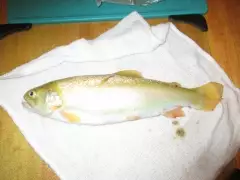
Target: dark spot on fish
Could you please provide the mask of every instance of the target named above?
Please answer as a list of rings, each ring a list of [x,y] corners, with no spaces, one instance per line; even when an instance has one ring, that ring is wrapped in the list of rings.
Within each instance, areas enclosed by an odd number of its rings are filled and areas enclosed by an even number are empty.
[[[174,88],[178,88],[182,86],[178,83],[174,82],[173,82],[169,84],[171,85],[170,86]]]
[[[21,150],[21,147],[19,146],[14,146],[13,148],[13,152],[16,152]]]
[[[176,131],[176,135],[180,137],[185,137],[186,133],[184,129],[182,128],[178,128]]]
[[[22,165],[18,165],[20,166],[16,166],[18,167],[16,168],[18,171],[22,171],[23,170],[23,166]]]
[[[179,126],[179,122],[177,121],[173,121],[172,124],[177,126],[178,124]]]

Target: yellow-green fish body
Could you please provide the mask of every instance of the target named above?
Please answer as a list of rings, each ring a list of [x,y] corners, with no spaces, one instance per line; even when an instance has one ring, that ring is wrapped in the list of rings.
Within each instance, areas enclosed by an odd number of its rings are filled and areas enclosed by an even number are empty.
[[[191,107],[196,109],[209,111],[214,109],[221,99],[222,93],[222,85],[214,82],[206,84],[199,88],[189,89],[181,87],[176,83],[166,83],[141,77],[140,73],[133,71],[122,71],[114,74],[81,76],[73,77],[57,80],[35,88],[27,92],[24,96],[24,98],[27,104],[38,113],[50,117],[52,117],[58,114],[58,118],[62,117],[62,120],[66,120],[72,122],[95,125],[113,123],[139,119],[161,115],[164,115],[168,117],[176,117],[184,115],[180,107]]]

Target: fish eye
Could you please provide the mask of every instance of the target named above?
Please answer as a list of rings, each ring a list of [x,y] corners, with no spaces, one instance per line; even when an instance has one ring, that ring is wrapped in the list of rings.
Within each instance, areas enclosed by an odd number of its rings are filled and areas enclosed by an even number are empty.
[[[36,93],[34,91],[30,91],[29,94],[30,97],[35,98],[36,97]]]

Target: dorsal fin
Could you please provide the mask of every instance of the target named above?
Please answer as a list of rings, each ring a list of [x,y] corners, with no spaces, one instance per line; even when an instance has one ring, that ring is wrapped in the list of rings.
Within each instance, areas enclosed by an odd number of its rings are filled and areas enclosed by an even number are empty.
[[[116,75],[125,76],[132,77],[141,78],[142,77],[141,73],[135,70],[122,70],[124,71],[120,71],[115,73]]]

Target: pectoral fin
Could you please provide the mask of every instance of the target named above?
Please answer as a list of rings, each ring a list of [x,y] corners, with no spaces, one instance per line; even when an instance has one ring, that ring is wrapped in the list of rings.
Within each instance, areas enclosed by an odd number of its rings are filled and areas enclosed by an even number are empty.
[[[63,111],[60,112],[60,113],[68,122],[73,123],[79,123],[80,121],[80,117],[73,113],[69,112],[63,110]]]
[[[49,108],[53,111],[60,109],[58,108],[61,108],[61,106],[54,106],[54,105]]]
[[[171,118],[184,117],[185,115],[185,114],[182,109],[181,107],[178,107],[174,109],[166,112],[163,114],[165,117]]]

